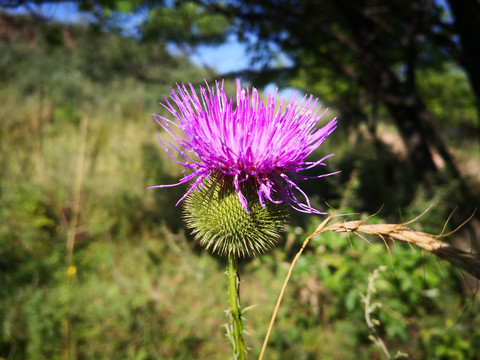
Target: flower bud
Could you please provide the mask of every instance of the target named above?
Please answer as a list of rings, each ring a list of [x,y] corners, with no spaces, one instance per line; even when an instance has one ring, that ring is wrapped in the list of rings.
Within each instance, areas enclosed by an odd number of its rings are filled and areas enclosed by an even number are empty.
[[[285,230],[285,224],[288,219],[288,207],[283,204],[276,204],[268,201],[262,206],[259,200],[258,192],[254,181],[247,181],[240,183],[241,193],[246,198],[248,205],[248,212],[244,209],[234,186],[232,177],[224,176],[211,176],[209,180],[204,180],[203,184],[189,193],[184,202],[184,218],[188,228],[203,247],[221,255],[233,254],[239,257],[249,257],[269,250],[276,242]]]

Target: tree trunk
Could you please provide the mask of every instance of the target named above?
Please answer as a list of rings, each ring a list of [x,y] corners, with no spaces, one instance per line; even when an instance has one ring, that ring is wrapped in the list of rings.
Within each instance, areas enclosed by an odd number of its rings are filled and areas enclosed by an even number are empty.
[[[477,103],[477,111],[479,123],[479,137],[480,135],[480,2],[477,0],[448,0],[449,5],[455,19],[454,26],[455,31],[460,35],[461,51],[462,55],[461,60],[462,65],[466,71],[473,90],[475,94]]]
[[[415,106],[409,106],[405,104],[397,104],[390,102],[385,102],[388,109],[394,120],[396,125],[399,130],[404,141],[415,178],[416,181],[423,182],[430,186],[434,185],[435,181],[435,175],[438,170],[433,160],[432,155],[422,129],[420,117]]]
[[[439,155],[454,177],[460,176],[453,159],[444,143],[436,126],[431,116],[417,91],[416,82],[417,63],[419,56],[417,41],[425,13],[420,5],[411,7],[409,11],[410,20],[399,58],[405,65],[404,79],[400,78],[388,57],[383,50],[381,41],[377,39],[380,30],[369,14],[369,8],[360,2],[350,6],[347,0],[339,0],[340,9],[347,20],[356,46],[350,46],[359,56],[368,70],[358,74],[360,78],[356,83],[383,101],[390,113],[404,140],[412,167],[415,174],[415,180],[423,182],[429,186],[433,186],[436,182],[436,174],[438,170],[434,160],[434,152]]]

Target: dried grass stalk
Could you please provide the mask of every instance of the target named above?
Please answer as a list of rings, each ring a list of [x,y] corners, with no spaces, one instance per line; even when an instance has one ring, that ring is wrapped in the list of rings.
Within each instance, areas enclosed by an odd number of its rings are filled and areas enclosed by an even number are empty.
[[[472,218],[474,214],[468,219],[458,228],[451,232],[446,234],[434,235],[410,229],[407,225],[415,221],[423,215],[422,213],[420,216],[408,222],[401,224],[365,224],[369,219],[339,222],[331,225],[328,225],[334,217],[333,215],[328,216],[317,228],[316,230],[305,239],[300,249],[294,258],[290,266],[279,295],[270,322],[263,344],[259,359],[262,360],[273,326],[276,317],[288,282],[292,274],[293,268],[311,239],[315,236],[328,231],[352,233],[359,235],[366,240],[361,233],[380,237],[384,242],[389,250],[387,239],[403,241],[421,248],[430,252],[439,257],[447,260],[456,266],[472,275],[480,280],[480,258],[475,257],[475,255],[456,248],[447,243],[440,240],[454,233]],[[399,357],[403,355],[400,352]]]
[[[327,224],[332,217],[328,217],[315,231],[315,235],[328,231],[352,233],[361,233],[380,237],[384,242],[388,249],[387,239],[402,241],[411,244],[428,251],[439,257],[447,260],[461,269],[480,279],[480,258],[474,254],[470,253],[454,247],[448,243],[441,240],[457,231],[462,226],[471,219],[471,217],[463,224],[458,228],[450,233],[435,235],[411,229],[407,225],[416,220],[416,219],[403,224],[368,224],[364,223],[369,219],[361,220],[340,222],[330,225]]]

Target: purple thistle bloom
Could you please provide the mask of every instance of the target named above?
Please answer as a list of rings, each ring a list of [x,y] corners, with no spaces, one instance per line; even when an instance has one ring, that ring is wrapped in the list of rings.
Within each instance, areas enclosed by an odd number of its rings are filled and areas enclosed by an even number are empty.
[[[295,96],[285,108],[283,97],[276,112],[276,92],[269,94],[266,104],[262,103],[256,89],[243,89],[237,79],[237,100],[235,108],[232,95],[229,100],[223,89],[223,83],[216,82],[216,91],[206,83],[206,89],[200,86],[200,97],[198,97],[192,84],[189,84],[190,91],[184,84],[177,86],[177,92],[172,87],[170,97],[176,107],[164,96],[165,102],[164,107],[177,119],[178,123],[156,114],[152,114],[160,126],[175,139],[176,144],[167,143],[179,153],[183,161],[176,160],[158,135],[161,144],[174,161],[191,171],[176,184],[151,186],[147,189],[175,186],[193,181],[187,193],[178,201],[176,206],[192,191],[202,186],[204,179],[209,180],[211,175],[223,175],[231,178],[243,208],[248,212],[248,203],[241,190],[241,183],[254,180],[260,203],[264,207],[266,200],[278,204],[284,202],[296,210],[307,213],[325,214],[311,207],[308,197],[292,178],[304,180],[332,175],[338,172],[309,177],[299,174],[304,170],[310,169],[320,165],[325,165],[324,161],[335,154],[330,154],[317,161],[311,162],[304,161],[336,128],[336,117],[320,129],[315,126],[328,109],[319,114],[318,99],[305,96],[299,104],[294,102]],[[305,204],[298,200],[295,191],[305,198]]]

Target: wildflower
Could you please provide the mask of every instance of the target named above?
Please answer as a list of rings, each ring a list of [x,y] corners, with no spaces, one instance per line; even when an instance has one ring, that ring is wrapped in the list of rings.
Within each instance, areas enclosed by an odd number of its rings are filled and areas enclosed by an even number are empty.
[[[328,155],[317,161],[311,162],[305,160],[337,127],[336,117],[321,129],[315,126],[326,111],[319,113],[318,99],[305,96],[299,104],[294,102],[295,96],[286,107],[283,97],[276,112],[276,91],[268,96],[266,104],[262,103],[257,89],[243,89],[237,79],[236,107],[232,95],[229,99],[223,89],[223,81],[214,87],[200,87],[200,96],[198,96],[192,84],[188,86],[177,84],[177,90],[172,88],[170,97],[173,104],[165,97],[164,107],[176,118],[177,122],[156,114],[152,114],[160,126],[174,139],[176,143],[167,143],[178,152],[182,160],[177,160],[159,137],[161,144],[174,161],[183,166],[185,176],[177,184],[152,186],[148,189],[174,186],[191,182],[190,188],[177,204],[187,197],[192,191],[204,189],[206,182],[225,180],[233,187],[243,209],[250,214],[249,201],[245,195],[245,187],[253,187],[260,205],[265,208],[267,203],[280,204],[284,203],[301,212],[319,214],[324,214],[311,206],[308,196],[298,185],[296,181],[328,176],[336,173],[325,174],[309,177],[301,174],[302,171],[325,165],[324,161],[334,154]],[[296,192],[304,198],[303,202],[297,198]],[[191,171],[185,175],[185,169]]]

